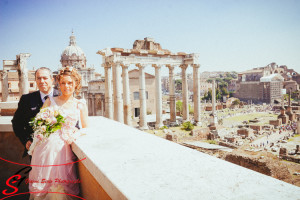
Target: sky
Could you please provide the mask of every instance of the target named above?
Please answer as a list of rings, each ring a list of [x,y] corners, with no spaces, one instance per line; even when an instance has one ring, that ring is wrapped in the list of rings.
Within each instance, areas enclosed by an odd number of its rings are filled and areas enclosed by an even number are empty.
[[[97,72],[103,73],[102,58],[95,52],[108,47],[117,47],[131,49],[135,40],[141,40],[147,37],[152,37],[165,49],[175,52],[200,53],[199,60],[201,64],[200,71],[243,71],[257,67],[263,67],[274,61],[279,65],[286,65],[300,73],[300,0],[179,0],[173,0],[167,1],[159,0],[62,0],[0,0],[0,60],[15,60],[18,53],[32,53],[27,65],[29,69],[45,66],[55,70],[61,67],[60,62],[60,56],[69,43],[69,37],[73,29],[77,44],[85,52],[88,67],[94,66]],[[154,67],[147,67],[148,72],[154,74]],[[166,67],[162,69],[163,75],[167,75],[168,71]]]

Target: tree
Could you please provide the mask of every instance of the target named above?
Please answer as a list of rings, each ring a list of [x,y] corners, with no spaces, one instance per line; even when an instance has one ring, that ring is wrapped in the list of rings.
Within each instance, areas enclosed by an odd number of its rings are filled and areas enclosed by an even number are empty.
[[[222,96],[227,96],[229,94],[226,88],[227,87],[223,87],[222,86],[221,91]]]
[[[206,91],[202,99],[202,100],[206,100],[207,101],[212,99],[212,91],[210,88],[207,93]]]
[[[213,79],[210,78],[206,80],[206,82],[211,83],[213,82]]]
[[[180,112],[180,115],[182,115],[183,108],[182,101],[180,101],[180,100],[176,102],[176,112]]]
[[[230,81],[234,78],[230,77],[226,77],[225,79],[224,77],[224,81],[228,84],[230,83]]]
[[[175,79],[175,87],[177,91],[182,90],[182,80],[181,79],[177,79],[176,81]]]

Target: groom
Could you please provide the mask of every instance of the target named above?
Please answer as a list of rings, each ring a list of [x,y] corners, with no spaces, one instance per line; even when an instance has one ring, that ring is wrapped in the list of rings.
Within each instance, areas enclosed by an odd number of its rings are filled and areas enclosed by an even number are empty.
[[[16,111],[12,120],[12,124],[15,135],[17,136],[25,147],[26,148],[24,152],[23,157],[27,156],[26,155],[32,142],[31,134],[33,133],[33,128],[29,125],[29,121],[36,116],[46,99],[50,96],[58,96],[59,92],[52,87],[54,79],[53,78],[52,71],[48,68],[42,67],[37,69],[35,73],[35,79],[37,86],[39,90],[31,93],[22,95],[18,104],[18,107]]]

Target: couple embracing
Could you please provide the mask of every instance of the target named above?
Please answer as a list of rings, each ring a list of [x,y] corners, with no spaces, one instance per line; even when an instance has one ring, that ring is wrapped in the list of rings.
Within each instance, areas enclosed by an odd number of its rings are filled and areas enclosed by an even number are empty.
[[[31,161],[32,169],[29,175],[29,181],[30,200],[42,200],[63,199],[67,200],[72,199],[72,195],[79,195],[79,187],[78,183],[66,181],[50,181],[55,179],[64,180],[78,180],[74,164],[62,165],[74,162],[76,158],[71,149],[70,145],[75,139],[76,130],[87,127],[88,112],[85,102],[78,100],[74,97],[74,93],[78,93],[81,88],[81,77],[75,68],[69,67],[62,68],[57,76],[57,80],[61,93],[58,97],[58,91],[54,90],[52,86],[54,80],[50,69],[43,67],[36,70],[35,75],[38,91],[28,94],[22,96],[19,101],[18,108],[12,120],[13,128],[16,135],[25,147],[24,157],[28,152],[32,156]],[[37,116],[48,115],[48,118],[44,119]],[[38,125],[45,123],[42,127]],[[32,118],[36,118],[31,123]],[[56,112],[60,114],[53,114]]]

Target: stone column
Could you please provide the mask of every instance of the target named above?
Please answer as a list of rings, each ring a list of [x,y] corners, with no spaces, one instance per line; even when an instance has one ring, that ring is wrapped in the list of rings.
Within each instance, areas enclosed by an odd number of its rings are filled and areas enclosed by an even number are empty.
[[[297,118],[297,134],[300,134],[300,115],[298,115]]]
[[[114,71],[113,75],[114,87],[114,120],[118,121],[122,123],[124,122],[123,108],[122,93],[121,71],[121,67],[120,63],[114,63],[113,66]]]
[[[216,91],[215,80],[213,80],[212,89],[212,114],[215,115],[216,109]]]
[[[92,99],[92,116],[96,116],[96,99],[95,94],[93,94]]]
[[[2,89],[2,102],[7,102],[9,94],[8,81],[8,72],[7,70],[3,70],[2,75],[1,73]]]
[[[92,114],[92,97],[90,96],[92,96],[91,92],[88,96],[88,116],[91,116]]]
[[[111,81],[112,83],[111,76],[111,65],[110,65],[107,63],[104,64],[105,72],[105,116],[106,118],[113,119],[112,104],[112,92]]]
[[[131,109],[130,94],[129,81],[128,70],[128,66],[122,65],[122,69],[123,87],[123,101],[124,119],[124,123],[130,126],[132,125],[131,114]]]
[[[186,70],[188,66],[189,65],[184,64],[179,66],[182,68],[182,90],[183,106],[183,120],[185,121],[189,121],[189,114],[188,97],[188,90],[187,77]]]
[[[147,115],[146,110],[147,109],[146,102],[146,96],[145,79],[145,65],[138,64],[136,65],[139,69],[139,84],[140,88],[139,90],[140,108],[140,113],[139,128],[142,130],[147,130],[148,128],[146,118]]]
[[[29,92],[29,85],[28,74],[28,70],[26,66],[27,66],[27,58],[31,56],[31,54],[26,53],[22,53],[18,55],[17,55],[19,75],[19,80],[20,96],[24,94],[28,94]]]
[[[162,127],[163,126],[162,115],[162,96],[161,79],[161,66],[159,65],[152,65],[155,69],[155,87],[156,107],[156,121],[155,128],[158,129]]]
[[[209,116],[211,116],[211,120],[210,124],[211,126],[215,126],[217,124],[216,109],[216,87],[215,80],[213,80],[212,89],[212,114]]]
[[[167,66],[169,69],[169,92],[170,110],[170,125],[172,126],[176,124],[176,105],[175,88],[174,71],[174,66],[170,65],[167,65]]]
[[[104,116],[104,104],[105,104],[104,100],[105,100],[101,94],[101,116]]]
[[[197,126],[201,125],[200,118],[200,84],[200,76],[199,71],[200,65],[196,64],[194,64],[193,67],[193,92],[194,110],[194,120]]]

